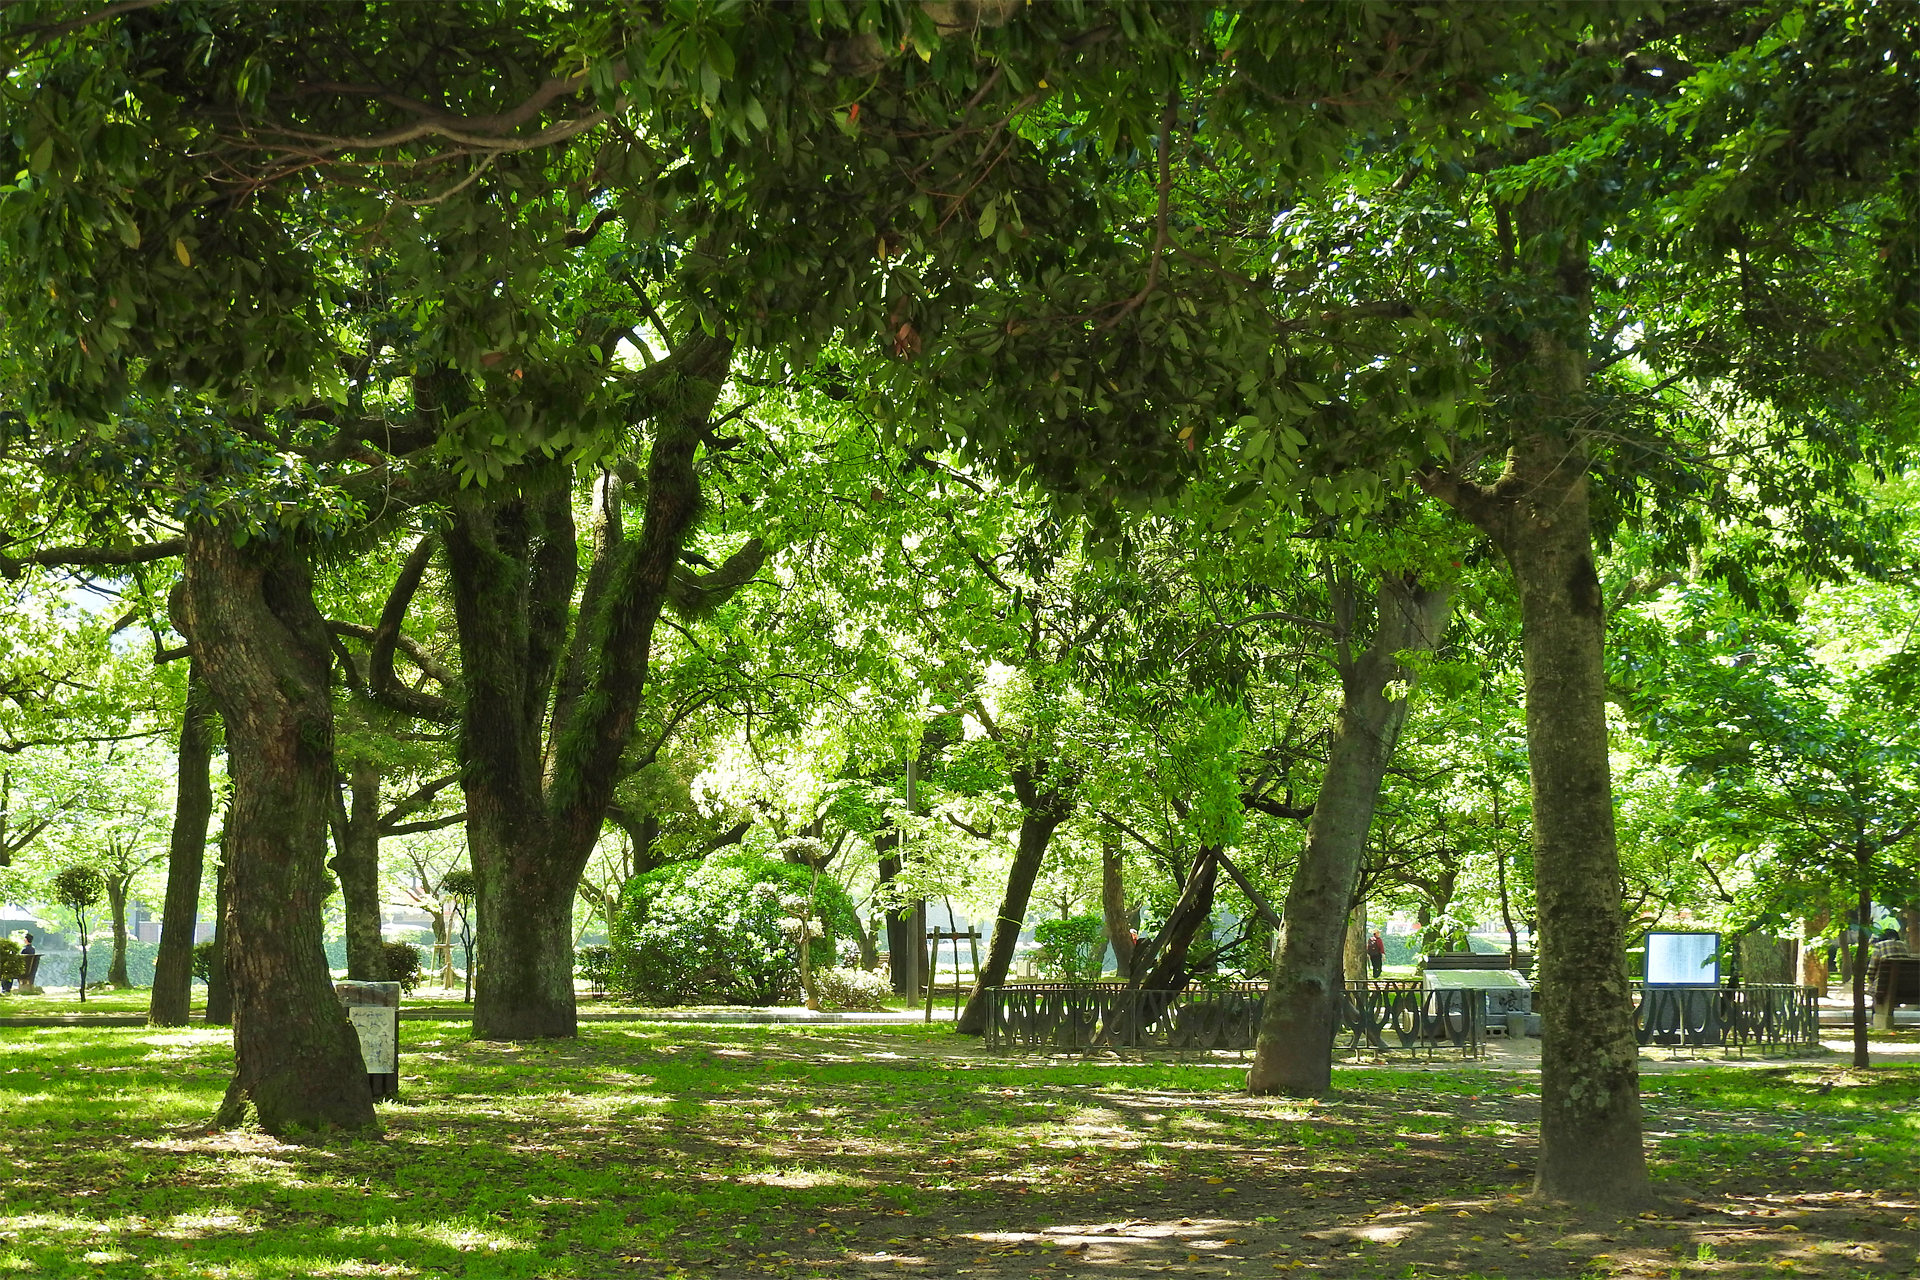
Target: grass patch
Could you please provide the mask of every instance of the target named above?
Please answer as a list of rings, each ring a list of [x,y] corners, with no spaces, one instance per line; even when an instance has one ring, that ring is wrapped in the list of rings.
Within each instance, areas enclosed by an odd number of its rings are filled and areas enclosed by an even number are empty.
[[[994,1059],[942,1028],[590,1023],[577,1043],[475,1044],[459,1022],[403,1023],[403,1101],[382,1107],[384,1139],[308,1149],[254,1135],[204,1133],[232,1064],[222,1029],[50,1028],[0,1031],[0,1158],[13,1173],[0,1189],[0,1276],[201,1277],[385,1276],[574,1277],[697,1275],[1027,1277],[1083,1267],[1095,1275],[1606,1276],[1910,1275],[1917,1256],[1912,1193],[1920,1071],[1702,1068],[1648,1077],[1646,1099],[1657,1175],[1694,1189],[1694,1202],[1651,1217],[1596,1220],[1527,1203],[1538,1105],[1528,1078],[1466,1067],[1450,1072],[1341,1071],[1339,1095],[1319,1100],[1247,1099],[1243,1063]]]

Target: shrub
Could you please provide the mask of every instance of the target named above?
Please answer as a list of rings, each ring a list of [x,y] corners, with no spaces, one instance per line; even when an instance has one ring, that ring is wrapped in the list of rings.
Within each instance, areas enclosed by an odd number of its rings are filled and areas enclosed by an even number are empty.
[[[611,976],[612,954],[611,947],[604,945],[589,945],[576,948],[576,973],[587,981],[596,992],[606,992]]]
[[[611,930],[609,988],[623,996],[660,1004],[707,1002],[761,1005],[793,1000],[798,994],[797,945],[791,940],[792,922],[782,899],[814,893],[816,918],[825,933],[812,941],[812,962],[823,969],[834,962],[836,938],[854,929],[853,905],[838,884],[808,868],[744,850],[669,866],[627,881]]]
[[[26,963],[21,957],[21,944],[10,939],[0,938],[0,980],[15,981],[25,978]]]
[[[837,1010],[854,1011],[880,1011],[887,1007],[885,1001],[892,993],[891,982],[887,975],[855,968],[842,967],[818,972],[814,975],[815,985],[824,1007]]]
[[[403,994],[411,994],[419,980],[423,966],[419,950],[411,942],[387,940],[383,944],[388,979],[399,984]]]
[[[216,944],[213,938],[194,944],[192,951],[191,971],[193,976],[203,982],[211,982],[213,957]]]
[[[1106,941],[1103,922],[1100,916],[1083,915],[1040,923],[1036,928],[1037,959],[1041,968],[1053,975],[1072,981],[1090,981],[1099,979],[1102,970]]]

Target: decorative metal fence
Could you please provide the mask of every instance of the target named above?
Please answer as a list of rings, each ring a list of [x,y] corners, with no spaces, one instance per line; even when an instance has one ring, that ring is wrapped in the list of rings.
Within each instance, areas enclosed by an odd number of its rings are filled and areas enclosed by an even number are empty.
[[[1814,988],[1790,985],[1754,984],[1731,987],[1705,986],[1648,986],[1635,982],[1633,986],[1635,1017],[1640,1044],[1688,1047],[1721,1047],[1734,1050],[1815,1047],[1819,1042],[1819,1008]]]
[[[1032,1051],[1159,1050],[1185,1051],[1248,1050],[1255,1044],[1266,987],[1265,982],[1238,982],[1211,986],[1193,986],[1179,992],[1131,989],[1123,983],[1026,984],[996,988],[991,992],[986,1040],[991,1049]],[[1479,1054],[1481,1035],[1480,992],[1459,990],[1427,991],[1415,982],[1348,983],[1343,996],[1337,1046],[1352,1051],[1429,1056],[1450,1051],[1469,1057]]]

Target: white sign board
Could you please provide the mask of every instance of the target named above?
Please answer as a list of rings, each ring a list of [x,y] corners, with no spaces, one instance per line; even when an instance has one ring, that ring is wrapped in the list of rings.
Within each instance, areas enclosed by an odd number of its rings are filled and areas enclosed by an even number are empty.
[[[1646,982],[1651,985],[1717,986],[1719,982],[1719,966],[1716,957],[1720,949],[1720,934],[1707,932],[1668,933],[1650,932],[1646,936]]]
[[[391,1074],[397,1072],[397,1009],[388,1006],[356,1005],[347,1008],[349,1019],[358,1035],[365,1068],[369,1074]]]

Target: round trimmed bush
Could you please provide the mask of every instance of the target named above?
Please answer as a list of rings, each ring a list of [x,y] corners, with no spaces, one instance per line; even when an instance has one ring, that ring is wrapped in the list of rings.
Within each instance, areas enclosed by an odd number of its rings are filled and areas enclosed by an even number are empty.
[[[813,965],[823,970],[834,964],[836,939],[856,928],[851,900],[834,880],[802,866],[748,851],[735,851],[658,869],[626,882],[610,933],[610,988],[621,996],[653,1004],[715,1003],[764,1005],[793,1001],[800,992],[792,907],[812,890],[816,928],[825,932],[811,941]]]

